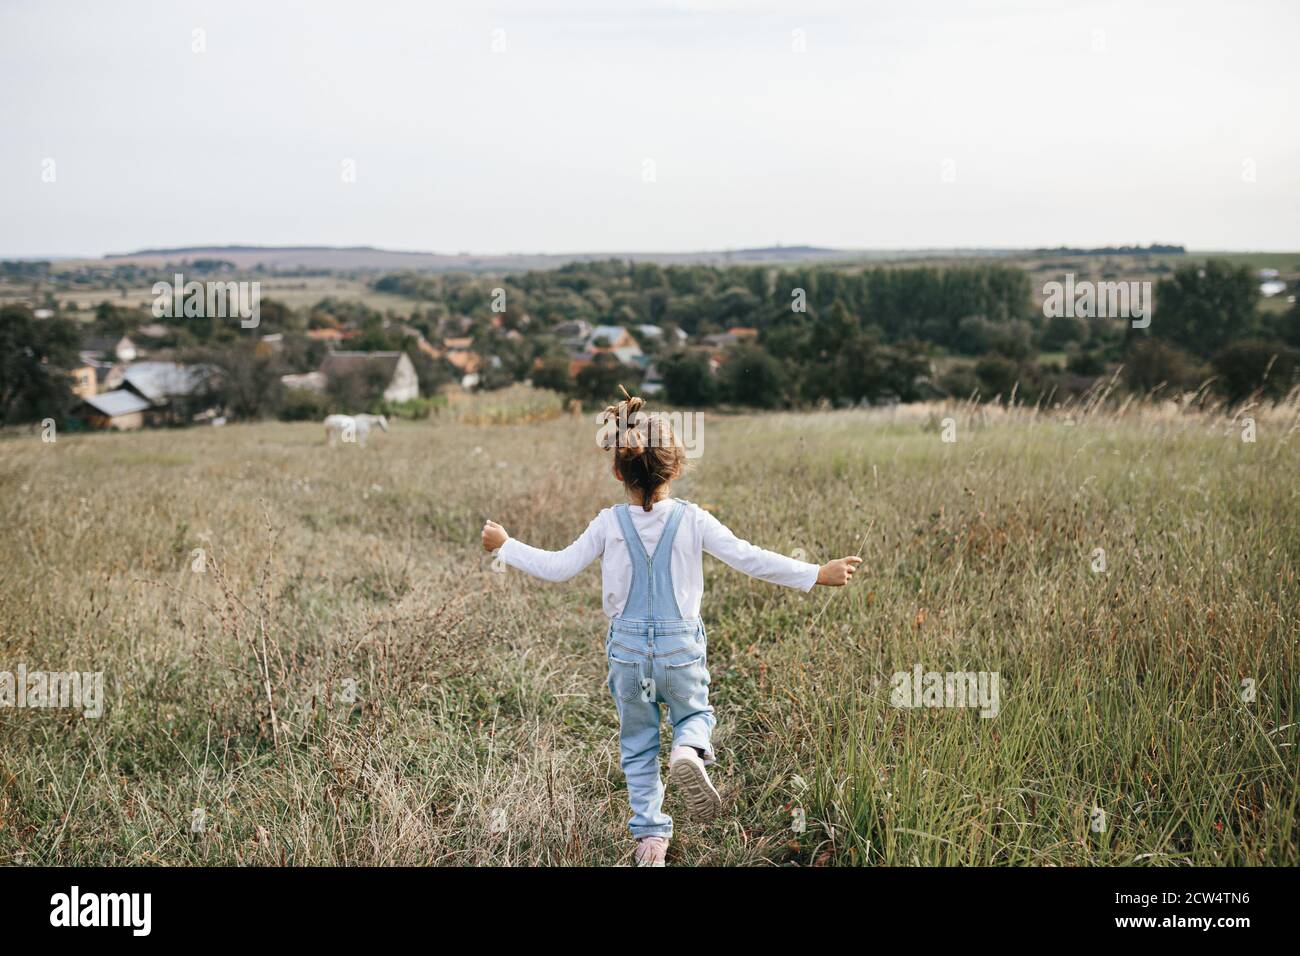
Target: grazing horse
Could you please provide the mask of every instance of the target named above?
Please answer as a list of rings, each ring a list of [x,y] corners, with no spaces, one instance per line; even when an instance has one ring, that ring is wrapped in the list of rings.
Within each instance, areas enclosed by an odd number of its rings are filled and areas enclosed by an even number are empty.
[[[328,416],[324,422],[328,446],[334,446],[340,440],[346,443],[354,442],[365,448],[368,436],[372,426],[376,425],[387,433],[388,425],[385,416],[364,414],[352,416],[335,414]]]

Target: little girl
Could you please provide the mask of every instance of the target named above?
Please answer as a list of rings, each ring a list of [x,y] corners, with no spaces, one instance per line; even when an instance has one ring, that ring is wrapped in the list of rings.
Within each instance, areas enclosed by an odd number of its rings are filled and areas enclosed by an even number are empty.
[[[509,537],[503,527],[489,519],[482,530],[482,546],[510,566],[548,581],[565,581],[601,556],[604,611],[611,620],[604,642],[609,665],[608,684],[619,714],[621,760],[632,810],[630,826],[637,843],[634,858],[637,866],[664,866],[673,820],[662,811],[663,789],[659,772],[661,702],[667,706],[672,735],[668,777],[696,819],[709,819],[722,803],[704,768],[716,759],[710,738],[716,721],[709,702],[705,628],[699,617],[703,590],[702,553],[706,552],[754,578],[807,591],[814,585],[844,586],[862,559],[850,556],[817,566],[759,548],[739,538],[707,512],[693,504],[670,498],[670,485],[684,470],[684,451],[665,419],[642,414],[643,399],[629,398],[605,409],[604,421],[618,424],[602,430],[602,445],[614,450],[613,473],[625,486],[627,502],[600,511],[577,540],[560,552],[543,551]]]

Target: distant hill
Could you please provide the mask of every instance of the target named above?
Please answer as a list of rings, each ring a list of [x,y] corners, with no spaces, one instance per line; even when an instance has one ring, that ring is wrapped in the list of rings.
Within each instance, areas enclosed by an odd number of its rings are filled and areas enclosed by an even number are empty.
[[[615,259],[664,264],[772,264],[930,258],[983,257],[1007,253],[987,250],[937,250],[907,251],[835,249],[803,245],[676,253],[618,252],[554,254],[450,254],[387,250],[364,246],[352,247],[307,246],[289,247],[235,245],[157,248],[104,256],[108,264],[130,264],[153,267],[203,260],[225,260],[241,271],[261,268],[271,272],[308,270],[361,271],[502,272],[555,268],[568,263]]]

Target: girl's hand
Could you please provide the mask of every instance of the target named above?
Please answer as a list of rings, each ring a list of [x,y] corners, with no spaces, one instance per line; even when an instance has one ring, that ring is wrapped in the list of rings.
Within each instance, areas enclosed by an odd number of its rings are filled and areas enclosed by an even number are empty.
[[[848,583],[851,579],[855,568],[862,563],[862,558],[855,556],[850,556],[830,561],[820,567],[816,583],[820,585],[839,587]]]
[[[502,526],[488,519],[482,530],[482,544],[485,551],[492,552],[498,550],[506,541],[509,536]]]

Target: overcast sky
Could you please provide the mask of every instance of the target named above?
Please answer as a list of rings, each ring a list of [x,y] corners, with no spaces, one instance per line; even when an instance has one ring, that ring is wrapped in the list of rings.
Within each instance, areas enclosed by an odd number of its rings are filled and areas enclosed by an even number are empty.
[[[670,251],[803,244],[858,248],[1005,247],[1168,241],[1200,249],[1300,249],[1299,2],[830,2],[826,0],[508,0],[504,2],[188,2],[0,1],[0,255],[90,255],[148,247],[209,244],[353,245],[440,252]]]

